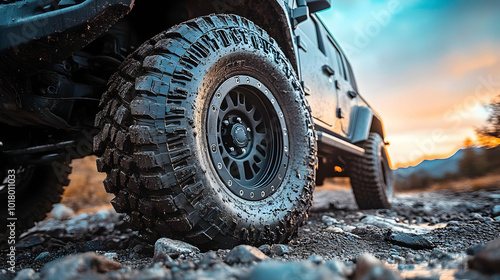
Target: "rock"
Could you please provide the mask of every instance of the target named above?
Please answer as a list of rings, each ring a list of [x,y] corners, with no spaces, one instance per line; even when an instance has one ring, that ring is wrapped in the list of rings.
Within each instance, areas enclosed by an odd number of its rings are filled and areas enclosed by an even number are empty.
[[[500,238],[489,242],[477,255],[468,262],[469,267],[473,269],[481,272],[487,274],[495,274],[500,273]]]
[[[484,244],[477,244],[472,246],[468,248],[467,247],[466,253],[469,255],[474,256],[478,254],[485,246]]]
[[[431,249],[435,247],[435,246],[432,242],[421,236],[407,233],[397,233],[391,232],[393,233],[389,233],[386,239],[390,242],[397,245],[414,249]]]
[[[273,260],[269,260],[258,264],[251,272],[247,279],[252,280],[264,280],[287,279],[316,280],[330,279],[335,280],[340,279],[344,279],[342,276],[329,269],[326,265],[316,266],[309,262],[280,262]]]
[[[40,275],[42,279],[56,279],[58,280],[75,279],[84,274],[106,273],[107,272],[116,270],[121,268],[121,264],[94,253],[89,252],[65,257],[50,262],[43,267]]]
[[[500,205],[495,205],[492,210],[492,215],[493,217],[500,216]]]
[[[239,267],[233,267],[223,263],[221,264],[217,264],[207,270],[198,269],[190,272],[182,271],[178,273],[173,273],[172,279],[185,279],[192,280],[203,279],[207,280],[230,279],[248,279],[250,269],[247,267],[237,266]]]
[[[336,219],[326,215],[324,215],[323,217],[322,215],[322,220],[324,224],[328,226],[337,225],[339,223]]]
[[[112,272],[107,274],[108,277],[105,279],[119,279],[123,280],[127,279],[142,280],[170,279],[173,279],[169,270],[163,266],[159,263],[156,263],[150,267],[133,270],[127,270],[123,269],[116,272]]]
[[[387,268],[383,266],[382,262],[373,256],[368,254],[362,254],[357,260],[353,279],[356,280],[364,279],[377,280],[384,280],[401,279]]]
[[[91,222],[100,222],[108,220],[113,214],[115,214],[117,213],[113,210],[101,210],[97,212],[88,220]]]
[[[145,279],[143,280],[158,279],[170,279],[170,272],[160,264],[159,263],[155,263],[152,267],[139,271],[139,275],[134,279],[140,280]]]
[[[63,204],[55,204],[53,207],[51,213],[50,211],[50,215],[55,219],[60,220],[66,220],[71,219],[74,215],[75,214],[73,210]]]
[[[118,258],[118,254],[115,252],[108,252],[104,254],[105,257],[111,260],[117,260]]]
[[[312,263],[320,265],[319,264],[323,263],[323,258],[324,257],[314,254],[310,256],[307,260],[311,261]]]
[[[248,264],[252,262],[258,262],[268,258],[267,256],[258,249],[252,246],[246,245],[240,245],[233,248],[228,254],[225,259],[226,263],[230,264],[239,263]]]
[[[438,249],[434,249],[431,253],[430,256],[430,258],[441,261],[449,261],[453,260],[453,257],[449,254],[443,251]]]
[[[382,262],[375,257],[369,254],[363,254],[357,259],[356,263],[356,267],[354,273],[354,278],[356,279],[360,279],[362,278],[370,272],[374,267],[383,265],[382,264]]]
[[[341,228],[346,232],[352,232],[356,227],[348,225],[343,225]]]
[[[410,225],[399,223],[393,218],[387,218],[370,215],[368,215],[361,219],[359,224],[355,225],[358,227],[364,225],[372,226],[391,230],[394,232],[410,233],[417,234],[424,234],[430,232],[430,230],[426,228],[413,225]]]
[[[326,267],[327,267],[333,272],[336,274],[341,275],[346,275],[347,273],[346,267],[343,263],[336,259],[332,259],[325,262]]]
[[[291,249],[287,246],[282,244],[273,244],[271,247],[271,252],[276,256],[282,256],[286,254],[289,254],[290,250]]]
[[[478,220],[482,220],[483,218],[481,214],[479,213],[471,213],[469,216],[474,219]]]
[[[259,247],[258,248],[260,251],[267,255],[269,255],[271,252],[271,246],[268,244],[264,244]]]
[[[38,235],[33,235],[26,237],[22,239],[17,243],[15,247],[18,248],[29,248],[38,245],[42,244],[46,240],[42,235],[36,234]]]
[[[72,218],[68,224],[66,231],[69,233],[77,234],[75,233],[83,232],[87,231],[89,227],[89,221],[85,220],[75,220],[74,223]]]
[[[404,264],[405,262],[405,258],[402,257],[398,255],[391,255],[391,256],[394,260],[396,263],[400,264]]]
[[[198,248],[190,244],[178,240],[174,240],[167,238],[161,238],[156,241],[154,251],[153,262],[165,261],[165,259],[169,259],[166,257],[177,257],[182,254],[187,255],[198,253],[201,251]]]
[[[328,226],[325,230],[329,232],[336,233],[342,233],[345,231],[340,228],[335,226]]]
[[[36,257],[34,261],[36,262],[40,262],[45,263],[49,261],[50,259],[50,253],[48,252],[43,252],[41,253]]]
[[[35,271],[31,268],[27,268],[18,272],[16,278],[15,276],[14,280],[27,280],[40,279],[36,276],[38,276]]]

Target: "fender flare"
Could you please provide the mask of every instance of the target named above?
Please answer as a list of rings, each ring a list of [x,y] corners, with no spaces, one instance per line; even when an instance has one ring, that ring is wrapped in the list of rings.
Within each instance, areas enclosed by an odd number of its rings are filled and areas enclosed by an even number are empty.
[[[351,142],[355,144],[364,141],[368,139],[370,132],[375,132],[379,134],[385,140],[385,131],[380,117],[374,110],[369,107],[358,107],[356,114],[356,125],[354,128]]]

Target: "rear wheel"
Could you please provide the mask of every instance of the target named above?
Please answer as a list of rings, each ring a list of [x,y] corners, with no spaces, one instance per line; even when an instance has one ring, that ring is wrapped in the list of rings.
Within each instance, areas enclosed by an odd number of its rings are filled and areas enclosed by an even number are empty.
[[[384,142],[380,135],[372,132],[367,140],[361,145],[365,150],[365,156],[354,158],[350,172],[351,183],[356,201],[360,209],[367,209],[390,208],[393,194],[393,176]]]
[[[4,223],[8,222],[8,218],[16,218],[16,232],[19,234],[33,226],[37,222],[43,220],[51,210],[53,204],[60,202],[64,189],[69,183],[68,177],[71,169],[67,163],[56,162],[52,164],[26,165],[14,165],[11,167],[5,167],[1,170],[0,193],[0,202],[2,206],[0,211],[0,220]],[[12,202],[13,211],[9,213],[9,202]],[[2,226],[2,230],[6,230],[6,226]]]
[[[194,19],[160,34],[147,42],[125,61],[119,72],[112,77],[109,90],[102,98],[102,110],[95,123],[103,129],[94,141],[96,151],[102,155],[98,161],[99,170],[107,173],[105,184],[106,190],[116,195],[112,202],[117,211],[125,213],[131,225],[153,239],[162,236],[169,236],[207,247],[230,247],[240,243],[260,244],[284,242],[290,240],[305,219],[312,200],[316,146],[312,120],[309,109],[293,70],[277,45],[265,32],[246,19],[232,15],[218,15]]]

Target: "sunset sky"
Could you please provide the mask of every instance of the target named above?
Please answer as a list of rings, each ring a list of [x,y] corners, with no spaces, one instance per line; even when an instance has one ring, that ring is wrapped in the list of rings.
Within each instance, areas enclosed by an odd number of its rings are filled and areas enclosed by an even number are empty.
[[[476,0],[424,0],[420,1],[410,0],[333,0],[333,8],[319,14],[346,53],[354,68],[360,92],[383,117],[393,166],[409,163],[415,164],[424,157],[429,158],[449,156],[461,147],[466,137],[475,138],[475,129],[483,124],[488,114],[481,104],[486,104],[495,96],[500,94],[500,1]]]

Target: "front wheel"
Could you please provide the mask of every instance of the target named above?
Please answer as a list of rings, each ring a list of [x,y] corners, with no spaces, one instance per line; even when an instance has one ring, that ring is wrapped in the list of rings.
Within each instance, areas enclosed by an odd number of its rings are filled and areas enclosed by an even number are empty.
[[[372,132],[362,146],[365,150],[364,156],[360,157],[355,157],[350,168],[350,175],[351,183],[355,199],[360,209],[367,209],[390,208],[393,194],[393,175],[389,164],[389,160],[384,141],[380,135]]]
[[[105,184],[107,191],[116,195],[112,202],[116,210],[127,214],[130,224],[152,239],[165,236],[181,239],[206,247],[230,247],[240,243],[256,244],[285,242],[291,239],[305,219],[312,200],[316,146],[311,114],[293,70],[277,44],[261,29],[246,19],[233,15],[217,15],[193,19],[158,35],[147,42],[125,61],[119,72],[112,77],[110,88],[103,97],[101,111],[95,123],[103,129],[95,139],[95,149],[103,156],[98,160],[99,170],[107,173]]]

